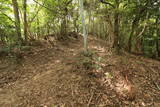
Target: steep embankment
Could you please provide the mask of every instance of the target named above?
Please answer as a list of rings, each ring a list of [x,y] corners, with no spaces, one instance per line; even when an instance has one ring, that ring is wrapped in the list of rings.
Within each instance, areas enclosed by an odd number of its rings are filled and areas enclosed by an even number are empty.
[[[114,55],[109,49],[104,41],[97,39],[93,37],[89,37],[89,53],[83,54],[82,38],[78,40],[71,40],[62,44],[63,43],[58,43],[53,46],[49,48],[45,45],[32,50],[32,52],[24,57],[20,64],[15,64],[1,61],[0,70],[0,103],[1,107],[58,107],[82,107],[107,106],[112,107],[116,106],[127,107],[131,106],[136,107],[160,107],[160,62],[154,60],[132,55],[126,53],[121,56]]]

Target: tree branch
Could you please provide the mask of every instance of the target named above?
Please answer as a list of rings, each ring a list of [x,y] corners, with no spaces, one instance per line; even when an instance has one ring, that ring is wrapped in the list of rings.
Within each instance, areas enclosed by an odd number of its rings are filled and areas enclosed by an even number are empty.
[[[11,17],[10,17],[6,14],[1,12],[1,14],[8,18],[8,19],[14,23],[16,21],[13,21]]]
[[[67,6],[73,1],[71,0],[66,3],[67,5]]]
[[[145,30],[147,25],[147,23],[145,23],[143,28],[141,32],[139,33],[137,37],[140,38],[141,38],[141,37]],[[149,17],[149,13],[147,13],[146,17],[146,21]]]
[[[58,12],[50,8],[49,8],[43,4],[42,4],[35,0],[33,0],[34,2],[43,7],[50,11],[57,13],[58,13]]]
[[[103,0],[100,0],[101,3],[102,1],[102,3],[110,6],[114,8],[116,7],[112,4]]]
[[[29,22],[30,23],[32,23],[38,14],[42,7],[38,8],[38,9],[35,13],[34,15]]]

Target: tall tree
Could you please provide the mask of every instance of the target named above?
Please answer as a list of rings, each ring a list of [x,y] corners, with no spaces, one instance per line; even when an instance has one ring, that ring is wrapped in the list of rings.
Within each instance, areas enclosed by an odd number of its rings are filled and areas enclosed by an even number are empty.
[[[15,25],[18,38],[18,41],[21,42],[22,41],[21,32],[20,22],[19,11],[17,0],[12,0],[13,9],[14,11],[15,21]]]
[[[157,30],[156,29],[157,37],[156,44],[157,54],[159,58],[160,56],[160,42],[159,44],[160,40],[160,33],[159,29],[160,31],[158,24],[159,26],[159,22],[160,24],[158,17],[159,19],[159,15],[156,20],[156,24]]]
[[[119,11],[118,10],[120,2],[119,0],[115,0],[115,8],[114,12],[115,10],[114,15],[114,42],[113,46],[116,50],[119,54],[120,47],[119,42]]]
[[[114,32],[114,39],[113,48],[115,48],[117,53],[119,53],[120,48],[119,41],[119,10],[118,12],[120,1],[119,0],[115,0],[115,4],[113,4],[104,0],[101,0],[99,1],[106,5],[108,5],[114,9],[113,12],[114,10],[114,20],[113,18],[114,22],[113,30]]]
[[[146,6],[144,6],[140,4],[139,5],[139,1],[136,7],[137,11],[137,14],[136,12],[135,17],[132,22],[131,31],[129,36],[128,45],[128,52],[131,52],[132,50],[132,45],[133,37],[135,36],[137,27],[139,23],[142,16],[144,16],[145,13],[146,15],[147,6],[148,2],[144,5]]]
[[[29,41],[28,40],[27,26],[27,0],[23,0],[23,7],[24,21],[24,30],[25,42]]]
[[[82,19],[81,18],[82,22],[83,31],[84,43],[84,48],[86,52],[87,50],[87,37],[85,25],[85,21],[84,10],[84,4],[83,0],[80,0],[80,12]]]

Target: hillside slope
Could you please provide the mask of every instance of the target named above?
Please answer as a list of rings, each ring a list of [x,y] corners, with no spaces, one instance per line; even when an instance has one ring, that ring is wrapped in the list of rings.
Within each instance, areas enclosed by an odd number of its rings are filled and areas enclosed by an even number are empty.
[[[125,53],[120,56],[118,56],[111,52],[104,41],[97,39],[93,37],[89,37],[89,52],[86,54],[83,53],[83,42],[82,38],[78,40],[74,39],[64,43],[59,42],[53,46],[49,47],[45,45],[36,48],[29,54],[24,57],[20,64],[14,64],[5,60],[1,60],[0,65],[0,103],[1,107],[133,107],[160,107],[160,62],[151,59],[138,56],[132,55]]]

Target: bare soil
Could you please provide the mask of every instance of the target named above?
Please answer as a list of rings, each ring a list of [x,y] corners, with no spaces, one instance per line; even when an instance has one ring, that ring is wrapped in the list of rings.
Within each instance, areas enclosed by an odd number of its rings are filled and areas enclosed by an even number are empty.
[[[87,54],[83,54],[83,43],[82,38],[77,39],[73,39],[63,42],[58,42],[55,44],[50,45],[46,43],[42,43],[43,45],[35,47],[23,56],[19,63],[16,63],[10,59],[1,58],[0,63],[0,107],[160,107],[160,62],[152,59],[139,56],[132,55],[127,53],[123,53],[122,55],[115,55],[108,47],[106,42],[102,40],[93,37],[89,37],[89,51]]]

